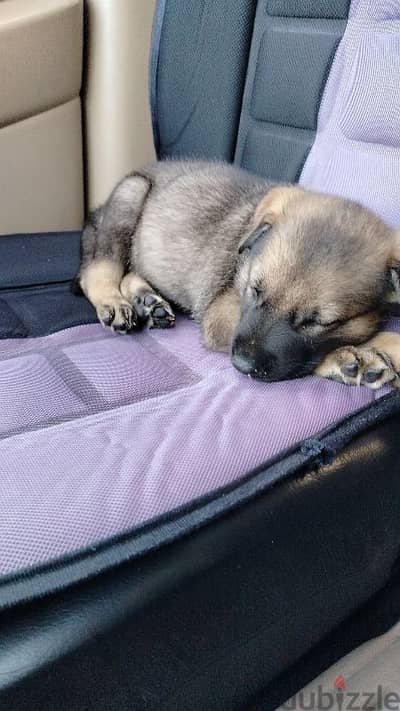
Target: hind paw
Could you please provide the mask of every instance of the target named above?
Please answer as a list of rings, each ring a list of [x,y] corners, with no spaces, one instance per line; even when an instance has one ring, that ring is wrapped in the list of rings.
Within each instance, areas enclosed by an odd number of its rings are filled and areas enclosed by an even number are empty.
[[[97,315],[101,324],[105,327],[109,327],[113,331],[124,334],[132,330],[137,327],[137,317],[135,312],[131,305],[122,299],[118,300],[113,300],[111,303],[103,304],[97,307]]]
[[[142,290],[134,297],[133,302],[134,308],[140,320],[151,328],[169,328],[175,325],[175,316],[169,303],[153,292],[148,290]]]
[[[328,355],[316,370],[317,375],[335,380],[350,385],[363,385],[374,390],[379,388],[389,383],[397,386],[399,378],[389,356],[384,352],[373,347],[365,346],[356,347],[348,346],[339,349]]]

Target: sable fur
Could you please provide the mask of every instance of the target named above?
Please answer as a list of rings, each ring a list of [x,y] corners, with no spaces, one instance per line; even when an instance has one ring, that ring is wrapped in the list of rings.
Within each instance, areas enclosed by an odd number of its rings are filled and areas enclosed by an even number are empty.
[[[206,347],[230,352],[235,366],[255,377],[271,381],[310,373],[334,348],[366,342],[379,329],[392,266],[398,265],[400,256],[400,237],[370,211],[351,201],[307,191],[296,186],[274,184],[228,164],[184,161],[158,162],[126,177],[117,186],[106,203],[90,216],[82,238],[82,260],[78,281],[104,324],[121,331],[127,331],[146,321],[151,326],[165,327],[174,324],[172,304],[190,313],[203,329],[203,339]]]

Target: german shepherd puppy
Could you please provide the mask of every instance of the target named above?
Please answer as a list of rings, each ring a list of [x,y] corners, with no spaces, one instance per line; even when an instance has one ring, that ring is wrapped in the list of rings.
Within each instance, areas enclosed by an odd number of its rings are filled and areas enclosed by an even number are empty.
[[[81,269],[76,280],[96,311],[101,324],[123,333],[146,323],[152,328],[165,328],[175,324],[172,304],[189,313],[202,327],[204,345],[209,349],[230,352],[234,367],[266,382],[298,377],[315,371],[319,375],[376,388],[388,382],[400,384],[400,334],[386,333],[369,340],[379,329],[390,284],[390,270],[400,264],[400,234],[392,230],[368,210],[351,201],[311,192],[293,185],[271,183],[228,164],[184,161],[167,161],[154,164],[127,176],[118,184],[105,204],[91,214],[83,233]]]

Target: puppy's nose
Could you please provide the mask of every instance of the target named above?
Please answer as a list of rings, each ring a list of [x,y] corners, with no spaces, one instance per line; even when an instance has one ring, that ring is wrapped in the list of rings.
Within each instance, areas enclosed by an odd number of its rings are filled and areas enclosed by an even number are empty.
[[[254,359],[249,356],[239,353],[232,353],[232,362],[235,367],[241,372],[246,374],[250,374],[254,373],[255,369],[255,363]]]

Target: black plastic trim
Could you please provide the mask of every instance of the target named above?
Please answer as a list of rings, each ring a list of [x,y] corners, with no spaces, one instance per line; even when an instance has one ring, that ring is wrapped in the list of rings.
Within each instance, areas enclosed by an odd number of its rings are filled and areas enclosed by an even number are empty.
[[[234,510],[263,493],[279,482],[309,466],[320,466],[331,462],[353,438],[395,414],[400,414],[400,392],[394,391],[322,432],[316,437],[304,441],[276,459],[266,463],[246,475],[234,485],[218,490],[205,497],[131,531],[108,540],[101,544],[43,566],[38,566],[9,577],[4,577],[0,583],[0,609],[11,607],[16,604],[44,596],[81,581],[88,579],[123,563],[137,558],[182,538]]]

